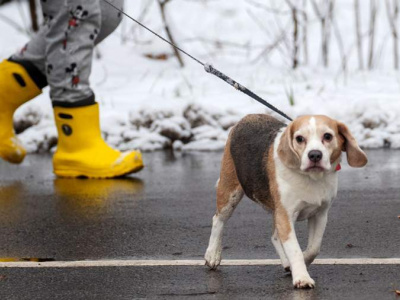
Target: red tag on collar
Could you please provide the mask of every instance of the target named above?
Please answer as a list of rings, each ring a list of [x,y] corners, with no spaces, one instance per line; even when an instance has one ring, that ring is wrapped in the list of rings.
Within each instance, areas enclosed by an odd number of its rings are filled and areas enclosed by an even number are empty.
[[[337,164],[336,169],[336,171],[340,171],[341,169],[341,165],[339,164],[341,163]]]

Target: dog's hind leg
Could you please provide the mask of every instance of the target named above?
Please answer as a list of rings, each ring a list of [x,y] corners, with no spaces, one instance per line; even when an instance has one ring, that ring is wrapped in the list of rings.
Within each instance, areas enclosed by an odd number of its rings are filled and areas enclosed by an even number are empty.
[[[235,189],[230,190],[225,193],[217,192],[217,203],[224,202],[227,204],[221,207],[217,204],[218,208],[216,213],[213,218],[212,223],[212,229],[207,250],[205,256],[206,264],[212,269],[216,269],[219,265],[221,261],[222,243],[222,239],[223,229],[225,224],[231,216],[238,203],[239,203],[243,196],[243,191],[240,186]],[[221,190],[221,179],[217,190]],[[224,197],[222,201],[220,197]]]
[[[222,234],[225,223],[231,216],[235,208],[243,197],[244,193],[242,188],[238,180],[229,149],[229,143],[228,141],[222,162],[220,178],[217,185],[217,211],[213,218],[211,234],[208,247],[205,256],[206,265],[207,265],[212,269],[216,269],[219,265],[221,261],[222,243]]]

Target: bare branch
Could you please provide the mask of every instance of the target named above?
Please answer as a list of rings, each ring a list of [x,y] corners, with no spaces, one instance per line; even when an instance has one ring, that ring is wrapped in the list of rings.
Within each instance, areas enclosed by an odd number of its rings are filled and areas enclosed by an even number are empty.
[[[165,10],[165,5],[171,1],[169,0],[158,0],[158,1],[160,8],[162,19],[164,26],[164,28],[167,34],[169,40],[172,44],[176,45],[176,43],[169,28],[169,26],[166,19]],[[179,51],[174,47],[172,47],[175,55],[181,67],[184,67],[184,63],[181,56]]]
[[[338,47],[342,62],[341,66],[342,68],[342,70],[346,79],[347,71],[347,57],[343,41],[338,25],[335,19],[334,18],[332,22],[333,24],[334,31],[337,41]]]
[[[280,47],[282,43],[286,42],[287,36],[286,31],[287,33],[287,29],[283,29],[278,25],[280,28],[280,32],[274,42],[266,47],[261,52],[253,61],[254,62],[258,61],[260,58],[264,58],[274,50],[277,49],[279,53],[284,60],[287,59],[287,55],[281,47]],[[247,10],[247,12],[251,17],[251,18],[268,36],[272,36],[273,35],[258,19],[250,10]]]
[[[316,0],[311,0],[311,3],[316,14],[319,19],[323,19],[324,17],[321,12],[318,5],[315,1]]]
[[[23,33],[29,35],[29,31],[25,29],[25,28],[21,26],[15,21],[7,16],[0,14],[0,20],[2,20],[7,23],[11,26],[13,27],[18,31]]]
[[[246,2],[253,6],[257,8],[260,8],[265,10],[271,13],[283,15],[287,15],[291,14],[291,11],[283,11],[278,9],[272,8],[264,4],[262,4],[258,2],[251,0],[246,0]]]

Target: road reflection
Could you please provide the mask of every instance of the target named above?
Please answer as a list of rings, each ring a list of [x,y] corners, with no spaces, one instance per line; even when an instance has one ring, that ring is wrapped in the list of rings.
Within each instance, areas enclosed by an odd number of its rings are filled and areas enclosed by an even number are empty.
[[[83,215],[87,217],[105,213],[111,210],[121,209],[121,206],[132,208],[136,206],[141,197],[141,193],[144,187],[144,183],[141,179],[126,177],[128,178],[110,179],[99,180],[93,179],[56,178],[54,181],[54,194],[59,199],[58,204],[59,211],[63,214],[75,214],[81,216]]]
[[[19,181],[15,181],[17,182],[12,182],[8,184],[4,184],[0,185],[0,224],[14,224],[20,222],[21,216],[21,197],[23,193],[24,184]]]

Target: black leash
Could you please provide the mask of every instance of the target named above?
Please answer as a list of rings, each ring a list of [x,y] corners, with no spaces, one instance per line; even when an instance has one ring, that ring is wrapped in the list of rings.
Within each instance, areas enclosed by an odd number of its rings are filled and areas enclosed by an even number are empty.
[[[152,33],[170,45],[183,53],[204,67],[205,71],[216,76],[235,88],[236,89],[244,93],[265,106],[292,122],[292,119],[284,113],[277,108],[260,97],[244,86],[240,84],[212,66],[213,65],[203,63],[198,59],[188,53],[182,49],[172,43],[138,21],[127,14],[122,10],[117,7],[113,4],[106,0],[102,0],[111,6],[122,14],[130,19],[139,25]]]

